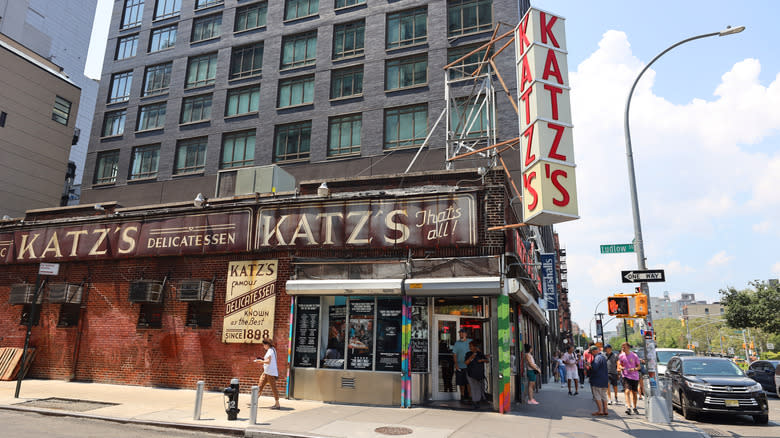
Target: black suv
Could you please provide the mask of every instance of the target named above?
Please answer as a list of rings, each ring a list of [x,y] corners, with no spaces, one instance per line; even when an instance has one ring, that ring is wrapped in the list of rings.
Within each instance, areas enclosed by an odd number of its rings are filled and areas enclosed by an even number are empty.
[[[737,365],[726,358],[689,356],[682,357],[678,356],[671,359],[668,363],[666,376],[672,380],[672,398],[674,407],[678,405],[685,419],[694,419],[697,413],[712,413],[734,415],[751,415],[757,424],[768,424],[768,402],[760,384],[747,377]]]

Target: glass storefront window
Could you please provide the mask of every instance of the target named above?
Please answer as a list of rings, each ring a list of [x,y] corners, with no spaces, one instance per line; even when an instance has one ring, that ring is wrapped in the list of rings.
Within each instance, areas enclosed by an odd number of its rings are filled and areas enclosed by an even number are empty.
[[[322,297],[322,327],[328,327],[323,332],[323,336],[322,343],[325,348],[321,348],[321,359],[320,368],[344,369],[346,319],[346,297]]]
[[[376,346],[377,358],[375,367],[376,371],[401,371],[401,315],[402,307],[401,300],[392,298],[379,298],[377,301],[377,325]]]
[[[372,370],[374,352],[374,338],[373,338],[375,314],[375,302],[374,298],[365,298],[357,297],[349,299],[349,331],[347,355],[347,368],[353,370]]]
[[[482,297],[455,297],[451,298],[438,298],[434,299],[434,310],[436,314],[463,316],[486,317],[485,310],[485,304]]]

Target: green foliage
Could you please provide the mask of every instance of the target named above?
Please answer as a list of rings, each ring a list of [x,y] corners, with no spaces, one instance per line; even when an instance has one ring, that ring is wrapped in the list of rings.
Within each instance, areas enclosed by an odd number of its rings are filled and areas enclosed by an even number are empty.
[[[776,352],[763,352],[765,353],[761,353],[760,358],[763,360],[775,360],[780,359],[780,352],[774,353]]]
[[[725,317],[731,327],[742,328],[759,328],[769,333],[780,333],[780,286],[766,282],[755,281],[750,283],[752,289],[737,290],[733,287],[720,290],[721,302],[725,308]]]

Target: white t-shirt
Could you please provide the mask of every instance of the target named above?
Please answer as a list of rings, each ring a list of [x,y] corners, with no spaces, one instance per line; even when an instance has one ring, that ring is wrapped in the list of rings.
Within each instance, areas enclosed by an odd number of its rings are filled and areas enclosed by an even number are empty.
[[[278,376],[277,361],[276,352],[275,348],[268,348],[265,354],[264,359],[266,361],[270,359],[270,362],[267,364],[263,364],[264,369],[264,373],[271,376]]]

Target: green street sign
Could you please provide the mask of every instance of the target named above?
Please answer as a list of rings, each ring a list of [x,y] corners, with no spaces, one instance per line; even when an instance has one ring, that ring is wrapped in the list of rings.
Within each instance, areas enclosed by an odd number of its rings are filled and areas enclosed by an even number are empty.
[[[633,243],[629,244],[620,244],[600,245],[600,252],[603,254],[628,253],[634,253],[634,247]]]

